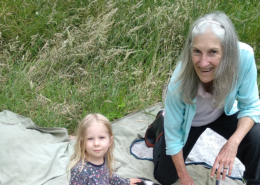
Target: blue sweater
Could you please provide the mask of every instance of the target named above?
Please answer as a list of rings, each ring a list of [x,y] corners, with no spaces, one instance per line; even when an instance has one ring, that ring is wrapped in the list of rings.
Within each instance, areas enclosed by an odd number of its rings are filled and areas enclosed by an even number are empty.
[[[237,84],[234,89],[230,92],[225,101],[224,109],[225,115],[233,115],[239,110],[238,119],[244,117],[249,117],[253,119],[255,123],[259,123],[260,113],[260,106],[258,89],[257,82],[257,71],[255,62],[253,49],[248,45],[244,43],[239,42],[240,58],[239,76],[238,79]],[[165,103],[165,108],[164,129],[166,144],[166,155],[174,155],[181,151],[186,143],[191,126],[192,121],[196,112],[196,97],[193,101],[194,103],[193,105],[185,103],[181,98],[181,94],[176,91],[180,83],[173,83],[176,78],[178,72],[180,71],[181,63],[179,63],[174,71],[169,84],[168,87]]]

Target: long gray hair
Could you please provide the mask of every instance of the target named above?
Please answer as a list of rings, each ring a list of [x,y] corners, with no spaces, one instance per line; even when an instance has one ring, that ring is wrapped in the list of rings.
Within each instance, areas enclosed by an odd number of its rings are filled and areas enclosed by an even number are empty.
[[[192,51],[193,41],[196,36],[200,34],[204,34],[206,30],[210,29],[220,41],[223,49],[223,54],[219,66],[216,68],[215,75],[213,82],[213,87],[212,91],[215,102],[213,107],[220,108],[224,106],[225,100],[227,96],[232,90],[237,81],[239,65],[239,58],[238,37],[235,29],[230,19],[226,15],[225,13],[219,12],[215,12],[213,13],[207,14],[201,17],[194,22],[191,27],[183,50],[180,56],[179,60],[181,63],[181,69],[179,75],[174,83],[180,81],[179,91],[182,93],[183,101],[189,104],[193,104],[192,100],[196,97],[200,80],[194,68],[192,60]]]

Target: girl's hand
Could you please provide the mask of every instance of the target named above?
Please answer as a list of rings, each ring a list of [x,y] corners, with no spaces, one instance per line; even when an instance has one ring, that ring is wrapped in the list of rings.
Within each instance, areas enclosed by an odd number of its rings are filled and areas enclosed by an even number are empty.
[[[134,185],[139,182],[143,182],[140,180],[142,179],[133,178],[129,179],[130,181],[130,185]]]
[[[222,148],[216,158],[211,171],[211,178],[213,178],[216,168],[218,167],[216,179],[219,180],[220,180],[220,175],[223,168],[223,170],[222,180],[225,180],[226,175],[227,171],[229,176],[230,176],[232,172],[233,166],[237,152],[238,148],[238,145],[233,142],[227,141],[227,142]]]

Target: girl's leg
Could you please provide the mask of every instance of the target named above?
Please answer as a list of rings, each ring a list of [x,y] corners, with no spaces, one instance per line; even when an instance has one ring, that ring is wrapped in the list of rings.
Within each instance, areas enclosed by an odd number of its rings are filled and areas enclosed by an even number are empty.
[[[170,155],[166,155],[166,149],[164,133],[157,142],[154,147],[153,151],[154,171],[154,176],[157,181],[164,185],[169,185],[173,183],[178,180],[178,177],[176,169]],[[201,134],[205,131],[206,127],[191,127],[191,128],[188,139],[183,149],[184,160],[185,160]]]
[[[260,124],[256,123],[253,127],[244,138],[240,144],[238,148],[237,156],[240,160],[245,166],[244,178],[246,179],[249,184],[256,184],[260,183],[260,133]],[[232,134],[236,131],[238,121],[237,118],[237,114],[231,116],[227,116],[224,114],[214,122],[208,125],[209,129],[210,128],[227,139],[229,139]]]

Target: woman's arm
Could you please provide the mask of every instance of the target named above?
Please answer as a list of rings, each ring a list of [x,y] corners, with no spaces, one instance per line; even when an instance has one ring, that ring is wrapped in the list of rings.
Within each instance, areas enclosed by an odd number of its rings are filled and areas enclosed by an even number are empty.
[[[245,136],[250,130],[254,124],[259,122],[260,108],[258,88],[257,81],[257,71],[255,62],[253,49],[248,45],[244,43],[239,43],[240,53],[240,61],[241,63],[236,91],[236,97],[238,102],[237,107],[239,109],[237,129],[233,134],[228,140],[226,144],[224,145],[216,158],[215,162],[211,171],[211,177],[213,177],[215,171],[218,165],[217,179],[220,179],[220,175],[222,168],[223,170],[223,174],[222,178],[224,181],[227,170],[229,175],[231,175],[234,161],[236,156],[238,147],[241,142]],[[224,167],[228,169],[223,169]]]
[[[259,123],[260,119],[260,105],[258,88],[257,81],[257,68],[255,62],[253,49],[248,45],[244,43],[240,43],[240,60],[241,66],[239,72],[238,82],[236,90],[237,107],[239,111],[240,111],[238,115],[238,119],[245,117],[250,117],[255,123]]]
[[[211,171],[211,178],[213,177],[216,169],[218,167],[216,179],[219,180],[220,178],[221,171],[223,170],[222,180],[225,180],[227,170],[230,177],[231,175],[233,167],[233,166],[239,145],[245,136],[251,129],[255,123],[250,117],[243,117],[238,120],[238,123],[237,128],[233,135],[229,138],[226,144],[224,145],[216,158]],[[222,168],[224,168],[225,167],[229,169],[224,169]]]
[[[172,155],[171,157],[175,166],[178,176],[180,180],[180,185],[195,185],[194,181],[193,180],[189,175],[186,168],[183,156],[183,151],[181,150],[180,152],[175,155]]]
[[[183,137],[184,139],[184,131],[182,128],[183,121],[184,119],[185,109],[185,105],[181,99],[181,93],[177,91],[178,87],[178,83],[175,83],[175,80],[180,69],[181,65],[180,62],[176,67],[173,73],[170,81],[168,85],[168,88],[166,96],[165,105],[164,127],[165,140],[166,144],[166,154],[169,155],[175,155],[183,148],[184,144]]]
[[[238,146],[241,142],[242,140],[245,136],[251,129],[255,123],[250,117],[242,117],[244,118],[240,118],[238,122],[237,128],[235,132],[230,138],[228,141],[233,143],[237,145]]]
[[[193,180],[189,175],[186,169],[183,154],[182,148],[183,148],[186,141],[184,138],[186,138],[185,135],[188,135],[187,130],[187,125],[188,119],[184,119],[185,111],[188,111],[186,105],[182,100],[180,92],[179,93],[177,89],[179,84],[174,83],[176,78],[176,73],[177,75],[180,69],[180,64],[178,64],[172,76],[169,84],[165,102],[165,109],[164,126],[164,130],[166,146],[166,154],[171,156],[173,162],[175,166],[181,185],[193,185],[195,184]],[[195,115],[195,111],[194,112]]]

